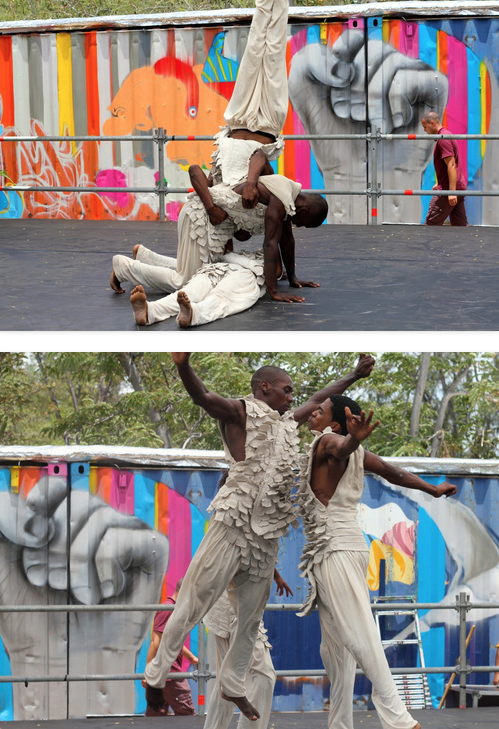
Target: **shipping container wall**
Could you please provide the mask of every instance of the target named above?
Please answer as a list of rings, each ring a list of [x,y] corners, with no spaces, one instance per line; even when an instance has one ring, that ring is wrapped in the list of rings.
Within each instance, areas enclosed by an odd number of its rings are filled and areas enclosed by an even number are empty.
[[[224,125],[223,112],[231,94],[248,33],[248,27],[195,27],[12,34],[0,36],[0,135],[149,135],[160,126],[170,135],[213,135]],[[289,25],[287,60],[291,103],[283,132],[287,134],[363,134],[374,125],[384,133],[410,134],[423,133],[420,121],[424,110],[436,109],[451,132],[462,134],[499,133],[498,71],[499,21],[496,17],[399,20],[381,16]],[[158,147],[153,141],[124,141],[0,144],[0,167],[6,170],[12,184],[92,187],[92,193],[23,193],[0,189],[0,217],[22,217],[157,220],[158,200],[153,193],[99,192],[99,187],[154,187],[158,180]],[[349,141],[287,141],[284,155],[275,163],[275,170],[302,183],[304,189],[339,190],[329,197],[331,223],[365,223],[371,218],[366,198],[344,194],[348,190],[364,190],[375,181],[374,171],[368,168],[367,143],[360,139]],[[379,198],[378,221],[413,223],[423,222],[430,198],[410,195],[412,190],[431,188],[435,180],[432,158],[433,140],[402,140],[378,144],[377,180],[383,189],[404,191]],[[498,141],[459,141],[470,191],[498,189]],[[195,163],[210,168],[212,142],[171,140],[166,147],[165,179],[170,187],[189,188],[188,166]],[[499,225],[499,208],[494,197],[467,197],[467,211],[470,224]],[[175,221],[186,195],[174,192],[167,197],[166,216]]]
[[[121,468],[62,462],[50,465],[0,466],[0,605],[114,604],[156,604],[173,592],[208,526],[207,506],[215,494],[221,471],[201,469]],[[499,477],[470,476],[449,479],[459,487],[456,497],[436,500],[422,493],[391,486],[377,478],[367,475],[359,517],[371,553],[367,578],[371,596],[407,596],[422,602],[440,602],[453,606],[458,593],[465,590],[474,602],[499,602]],[[137,612],[42,613],[0,612],[0,675],[32,676],[45,675],[127,674],[144,671],[153,613]],[[137,681],[133,692],[128,681],[0,683],[0,720],[49,719],[104,714],[139,714],[145,711],[144,691]],[[299,619],[294,612],[266,612],[265,621],[273,647],[272,655],[276,669],[322,669],[319,653],[320,633],[317,614]],[[454,665],[459,653],[458,616],[455,609],[428,611],[420,616],[426,665]],[[322,710],[327,706],[328,684],[324,678],[278,678],[273,710]],[[499,636],[499,610],[473,610],[468,617],[477,626],[468,657],[471,665],[492,665]],[[301,526],[281,541],[278,568],[295,595],[287,599],[272,593],[270,601],[300,603],[308,589],[297,569],[303,543]],[[413,648],[389,649],[390,665],[417,665]],[[364,677],[356,680],[355,706],[368,708],[371,687]],[[385,627],[391,636],[408,636],[412,627],[402,618],[393,617]],[[437,703],[444,689],[444,676],[429,675],[432,698]],[[470,675],[470,683],[489,683],[489,674]],[[191,651],[198,652],[196,630],[189,637]],[[437,483],[445,479],[445,460],[441,476],[426,477]]]

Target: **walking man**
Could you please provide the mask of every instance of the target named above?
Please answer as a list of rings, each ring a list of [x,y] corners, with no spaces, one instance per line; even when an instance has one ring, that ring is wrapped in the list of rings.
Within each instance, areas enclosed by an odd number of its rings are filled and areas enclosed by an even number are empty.
[[[467,189],[466,179],[460,161],[459,150],[456,140],[443,138],[436,141],[434,152],[434,161],[437,183],[433,186],[433,190],[445,190],[454,191]],[[445,196],[432,196],[424,225],[443,225],[445,220],[449,217],[452,226],[468,226],[466,214],[464,196],[451,195]],[[448,135],[452,133],[443,126],[437,113],[432,110],[423,115],[421,122],[426,133],[433,135],[437,134]]]

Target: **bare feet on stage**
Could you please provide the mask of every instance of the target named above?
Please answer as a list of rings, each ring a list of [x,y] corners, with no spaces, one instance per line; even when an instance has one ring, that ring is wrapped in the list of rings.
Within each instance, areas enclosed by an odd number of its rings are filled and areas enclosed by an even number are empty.
[[[177,301],[179,305],[180,309],[179,314],[177,319],[179,326],[185,328],[190,326],[192,319],[192,309],[190,301],[188,297],[184,291],[179,291],[177,295]]]
[[[117,278],[113,268],[110,280],[110,283],[111,287],[115,293],[120,294],[125,293],[125,289],[121,288],[121,284]]]
[[[238,697],[231,697],[227,696],[223,691],[221,694],[222,698],[228,701],[234,702],[240,710],[242,714],[252,721],[257,721],[260,717],[260,715],[256,709],[251,705],[246,696]]]
[[[132,305],[136,322],[138,325],[143,326],[147,325],[147,315],[148,309],[146,295],[144,289],[140,284],[131,291],[130,301]]]
[[[162,689],[153,687],[145,683],[145,689],[146,701],[149,707],[154,711],[166,715],[167,711],[164,697]]]
[[[422,729],[421,726],[422,725],[418,722],[413,729]]]
[[[138,252],[138,250],[141,244],[136,244],[133,249],[133,259],[136,260]]]

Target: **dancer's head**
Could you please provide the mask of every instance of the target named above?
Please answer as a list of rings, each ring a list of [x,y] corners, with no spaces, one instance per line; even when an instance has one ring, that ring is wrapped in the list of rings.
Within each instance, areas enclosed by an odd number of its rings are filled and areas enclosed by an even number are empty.
[[[309,429],[322,432],[327,427],[331,427],[334,432],[344,435],[348,434],[345,411],[345,407],[349,407],[353,415],[361,415],[361,409],[357,402],[344,395],[334,394],[320,405],[312,414],[309,419]]]
[[[288,410],[293,400],[293,385],[290,377],[283,369],[273,366],[264,366],[256,371],[252,377],[251,384],[253,395],[257,398],[264,401],[268,406],[282,414]]]
[[[317,227],[323,223],[326,218],[328,211],[328,205],[324,197],[315,193],[300,193],[295,200],[296,213],[291,217],[291,221],[298,227]]]

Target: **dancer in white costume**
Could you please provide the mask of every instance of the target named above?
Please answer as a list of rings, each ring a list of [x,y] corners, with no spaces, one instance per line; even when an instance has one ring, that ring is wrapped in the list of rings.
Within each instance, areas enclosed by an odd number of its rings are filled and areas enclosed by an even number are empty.
[[[234,706],[221,698],[220,669],[235,631],[236,620],[227,591],[219,599],[204,618],[204,623],[215,640],[217,677],[207,705],[207,717],[204,724],[204,729],[228,729],[234,712]],[[257,729],[267,729],[272,706],[272,699],[276,676],[270,653],[271,647],[263,621],[261,621],[255,646],[247,674],[247,693],[249,702],[258,701],[260,719],[252,725]],[[281,595],[286,591],[286,596],[294,595],[275,568],[274,576],[277,586],[277,594]],[[250,719],[241,714],[238,723],[238,729],[247,729]]]
[[[156,301],[148,301],[143,286],[136,286],[131,293],[131,301],[134,312],[136,323],[141,326],[153,324],[173,316],[177,317],[178,326],[185,327],[202,325],[246,310],[253,306],[265,292],[263,253],[231,253],[224,254],[220,262],[204,265],[180,292],[174,292]]]
[[[224,253],[226,244],[237,229],[244,229],[253,235],[265,233],[264,249],[266,261],[265,276],[267,287],[273,299],[290,302],[303,301],[303,297],[277,292],[277,266],[280,240],[284,239],[284,245],[294,246],[291,223],[312,227],[319,225],[327,215],[327,204],[321,196],[301,193],[301,185],[280,175],[273,175],[268,162],[279,156],[283,148],[283,141],[280,131],[285,120],[288,107],[286,64],[287,0],[257,0],[247,45],[242,59],[233,94],[225,113],[227,125],[215,138],[216,147],[209,183],[200,167],[192,166],[195,193],[191,193],[179,216],[177,259],[156,254],[143,246],[138,247],[133,260],[123,255],[114,255],[111,286],[116,293],[125,293],[120,283],[125,280],[162,293],[181,289],[204,264],[217,262]],[[297,279],[294,273],[288,277],[290,285],[296,288],[315,284]],[[234,193],[234,187],[247,180],[243,195]],[[204,188],[200,200],[198,184]],[[258,190],[256,182],[262,173],[261,182]]]
[[[175,610],[166,627],[157,655],[145,668],[146,700],[154,710],[160,710],[163,703],[162,689],[171,667],[188,633],[204,616],[229,586],[237,624],[234,637],[221,667],[220,676],[223,698],[234,702],[248,719],[256,721],[260,715],[246,697],[245,680],[266,602],[269,596],[280,538],[296,516],[289,496],[294,483],[293,466],[297,457],[299,443],[297,427],[305,422],[318,404],[333,393],[343,392],[349,385],[370,373],[374,363],[371,357],[361,355],[356,369],[337,382],[326,387],[293,412],[288,412],[294,396],[292,382],[287,373],[276,367],[263,367],[252,378],[252,394],[240,399],[224,398],[208,390],[191,367],[188,353],[171,353],[184,386],[194,402],[219,422],[229,467],[229,476],[208,508],[213,514],[208,530],[189,566],[178,597]]]
[[[331,686],[328,729],[353,729],[353,696],[356,662],[373,685],[372,698],[383,729],[421,729],[419,725],[409,713],[399,697],[371,611],[369,593],[366,580],[369,552],[363,533],[356,519],[358,503],[363,491],[364,469],[404,487],[421,490],[435,497],[455,495],[456,487],[446,482],[436,486],[405,470],[396,468],[374,454],[364,450],[361,443],[377,427],[379,420],[371,425],[373,410],[367,417],[354,400],[340,395],[332,395],[309,417],[309,429],[317,436],[310,447],[310,453],[303,458],[298,497],[306,540],[300,568],[311,584],[309,593],[300,616],[309,614],[314,606],[318,606],[322,637],[320,652]]]

